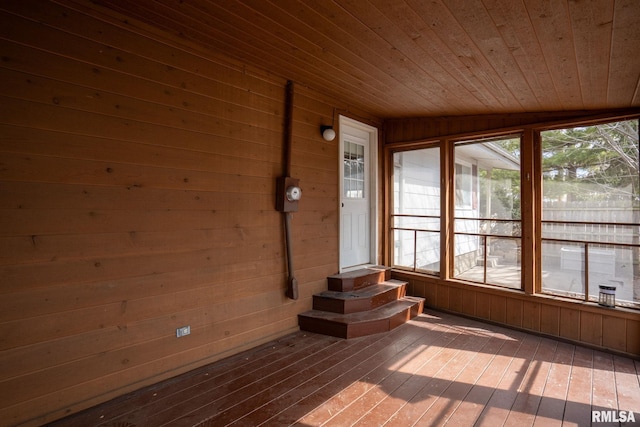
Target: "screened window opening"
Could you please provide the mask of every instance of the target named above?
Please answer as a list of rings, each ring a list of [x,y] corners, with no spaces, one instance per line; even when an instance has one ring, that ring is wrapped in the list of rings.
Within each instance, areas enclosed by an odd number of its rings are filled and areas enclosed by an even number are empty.
[[[640,309],[640,172],[639,123],[637,119],[536,131],[532,128],[525,130],[529,147],[522,162],[521,134],[513,134],[500,137],[479,137],[462,141],[446,140],[442,144],[453,144],[452,150],[443,150],[432,141],[403,150],[392,151],[393,171],[393,197],[390,215],[390,261],[394,268],[435,275],[441,278],[539,293],[606,305],[600,301],[601,293],[614,288],[616,306]],[[527,240],[523,239],[521,176],[528,180],[525,195],[533,198],[528,205],[534,209],[525,213]],[[441,161],[450,166],[446,175],[440,169]],[[446,206],[447,216],[442,218],[441,206]],[[452,256],[444,263],[440,256]],[[523,253],[533,258],[523,260]]]
[[[393,263],[394,267],[419,271],[431,274],[439,274],[440,264],[440,151],[438,147],[394,153],[393,158],[394,169],[393,180],[393,186],[394,198],[392,220],[393,248]]]
[[[473,174],[470,166],[457,163],[455,165],[455,179],[457,184],[455,193],[456,197],[456,206],[459,207],[472,208],[472,203],[473,185],[472,180]]]
[[[454,277],[463,280],[518,289],[522,289],[521,272],[521,223],[520,200],[520,140],[519,135],[500,139],[473,141],[467,141],[456,143],[454,151],[455,166],[454,187],[455,200],[454,219]]]
[[[640,215],[638,129],[638,119],[590,126],[550,130],[541,133],[542,149],[542,292],[589,301],[598,301],[600,286],[614,286],[617,305],[640,308]]]

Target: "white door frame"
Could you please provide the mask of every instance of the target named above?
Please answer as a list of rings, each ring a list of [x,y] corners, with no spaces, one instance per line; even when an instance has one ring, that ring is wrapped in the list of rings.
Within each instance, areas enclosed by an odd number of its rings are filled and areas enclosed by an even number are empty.
[[[342,206],[341,202],[344,193],[343,164],[344,140],[344,128],[350,128],[366,132],[369,136],[369,167],[367,172],[368,176],[369,202],[369,236],[370,248],[369,261],[367,265],[375,265],[379,262],[377,261],[378,247],[378,180],[378,129],[374,127],[341,115],[339,117],[339,191],[338,204],[339,216],[339,271],[343,272],[363,267],[363,265],[356,266],[350,268],[341,266],[341,254],[343,226]]]

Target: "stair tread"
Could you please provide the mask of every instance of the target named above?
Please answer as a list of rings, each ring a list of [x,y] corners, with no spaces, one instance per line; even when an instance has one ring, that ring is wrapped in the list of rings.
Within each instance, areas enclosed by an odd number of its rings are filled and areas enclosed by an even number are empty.
[[[390,279],[391,268],[383,266],[371,266],[352,271],[333,275],[328,277],[328,289],[332,291],[347,292],[367,287],[386,280]]]
[[[378,265],[376,266],[371,266],[349,272],[341,273],[335,275],[329,276],[329,279],[352,279],[366,276],[373,273],[390,270],[390,268],[388,267]]]
[[[327,290],[316,294],[319,297],[336,299],[337,300],[343,300],[364,299],[371,298],[377,295],[382,294],[390,290],[395,289],[407,284],[407,282],[399,281],[400,280],[391,279],[386,281],[363,288],[358,289],[351,291],[344,292]]]
[[[386,319],[424,300],[423,298],[407,296],[371,310],[360,312],[344,314],[317,310],[311,310],[300,314],[300,316],[314,318],[336,323],[353,324]]]

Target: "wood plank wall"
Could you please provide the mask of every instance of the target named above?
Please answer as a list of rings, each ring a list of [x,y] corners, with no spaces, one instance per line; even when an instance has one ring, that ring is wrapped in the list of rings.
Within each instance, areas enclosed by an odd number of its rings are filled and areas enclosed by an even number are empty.
[[[628,309],[605,309],[593,304],[576,303],[553,297],[528,295],[517,291],[447,281],[396,271],[392,276],[397,279],[409,281],[408,294],[425,297],[425,307],[437,309],[566,340],[579,344],[640,358],[640,315],[637,311]]]
[[[319,124],[329,124],[337,108],[377,125],[377,119],[297,84],[294,98],[292,175],[300,179],[304,195],[293,221],[294,257],[301,297],[295,302],[285,297],[286,269],[282,214],[274,210],[276,177],[283,173],[283,119],[286,81],[250,64],[238,63],[85,2],[10,2],[0,6],[0,425],[38,425],[297,330],[297,314],[311,308],[311,295],[326,288],[326,276],[338,271],[338,141],[326,142],[320,137]],[[191,335],[177,339],[175,329],[190,324]]]
[[[524,283],[527,293],[494,287],[468,284],[406,272],[395,271],[392,277],[409,282],[408,293],[426,298],[426,306],[555,337],[640,358],[640,311],[618,308],[614,310],[602,308],[597,305],[532,294],[538,287],[531,283]],[[488,134],[545,123],[573,120],[586,121],[613,115],[638,114],[638,109],[607,113],[603,111],[518,114],[511,115],[398,119],[387,120],[384,124],[384,141],[387,146],[411,146],[410,142],[432,140],[457,135]]]
[[[622,110],[615,112],[602,110],[528,113],[489,115],[479,115],[452,117],[424,117],[389,119],[384,121],[384,143],[388,144],[426,140],[446,136],[470,134],[487,131],[491,132],[537,124],[571,120],[589,119],[609,116],[613,114],[621,114],[619,115],[638,113],[638,108]]]

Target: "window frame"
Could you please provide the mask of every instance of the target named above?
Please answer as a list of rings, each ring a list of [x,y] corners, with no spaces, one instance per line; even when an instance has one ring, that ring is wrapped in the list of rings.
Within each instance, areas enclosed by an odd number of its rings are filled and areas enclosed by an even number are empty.
[[[426,149],[438,149],[439,157],[443,156],[439,141],[431,141],[421,146],[403,150],[393,150],[388,152],[388,159],[385,163],[389,165],[388,183],[390,202],[388,203],[389,213],[384,220],[388,222],[388,237],[389,245],[385,245],[388,255],[388,264],[398,270],[415,272],[431,276],[432,277],[441,275],[442,265],[442,253],[441,249],[438,263],[440,267],[438,271],[418,268],[417,261],[417,251],[418,233],[440,233],[440,242],[442,238],[442,230],[418,229],[395,227],[395,217],[412,217],[430,219],[442,217],[443,200],[440,194],[440,217],[431,215],[412,215],[404,213],[395,213],[395,175],[405,162],[395,162],[395,153],[418,151]],[[397,231],[405,231],[414,233],[414,258],[413,267],[398,265],[395,264],[396,252],[397,248],[394,233]],[[442,172],[440,171],[439,181],[441,181]],[[440,168],[442,167],[442,162],[439,158]],[[440,221],[440,228],[442,225],[442,221]],[[399,184],[403,185],[404,181]]]
[[[577,301],[573,299],[542,293],[542,284],[541,248],[542,240],[542,159],[541,132],[547,130],[583,126],[626,120],[640,120],[640,113],[622,115],[604,115],[595,117],[549,122],[540,121],[522,126],[450,135],[406,142],[390,143],[384,146],[387,158],[386,167],[387,186],[393,188],[393,153],[423,148],[438,143],[441,149],[441,245],[441,260],[440,273],[436,280],[448,283],[458,283],[471,286],[478,286],[510,292],[521,292],[528,295]],[[455,167],[454,146],[456,142],[472,140],[493,139],[519,134],[521,142],[520,164],[521,188],[521,253],[522,263],[521,290],[488,284],[482,284],[456,279],[453,274],[453,254],[455,203]],[[387,226],[386,237],[390,237],[390,227],[393,199],[393,190],[386,193],[387,201],[384,222]],[[389,240],[389,244],[384,244],[386,261],[391,262],[393,240]],[[415,271],[419,276],[432,277]],[[591,301],[578,301],[582,303],[595,304]]]
[[[457,231],[455,225],[457,220],[472,220],[476,218],[460,218],[455,214],[461,210],[468,210],[473,211],[480,208],[480,192],[478,187],[480,178],[480,166],[478,162],[474,163],[462,161],[456,156],[455,148],[503,140],[519,139],[521,150],[524,137],[522,132],[510,131],[491,135],[471,136],[466,136],[462,138],[452,138],[449,142],[451,146],[451,157],[450,161],[453,165],[453,175],[449,180],[453,186],[452,190],[453,198],[449,202],[452,206],[449,219],[451,231],[449,239],[449,259],[451,260],[447,280],[451,280],[502,289],[508,289],[519,291],[524,291],[524,268],[520,270],[519,286],[516,287],[497,283],[487,283],[488,275],[487,242],[495,238],[518,239],[521,243],[524,236],[514,237],[496,235],[478,230],[477,234],[470,234],[476,236],[479,246],[482,246],[483,263],[483,280],[474,280],[462,278],[460,274],[456,274],[456,236],[463,236],[468,233]],[[467,163],[470,169],[471,205],[467,206],[457,206],[456,182],[457,176],[456,164]],[[497,221],[514,222],[520,222],[522,231],[522,218],[518,219],[501,219]],[[523,170],[522,161],[520,164],[520,179],[522,182]],[[479,221],[488,219],[479,215],[477,219]],[[443,177],[445,181],[447,177]]]
[[[543,146],[542,134],[546,131],[595,126],[619,122],[634,120],[638,121],[640,135],[640,115],[623,117],[612,117],[595,121],[558,123],[552,126],[540,127],[536,129],[536,137],[539,149],[536,153],[539,171],[537,192],[536,196],[539,204],[538,221],[539,232],[537,236],[537,246],[539,250],[540,262],[537,267],[537,273],[540,278],[537,284],[536,293],[554,298],[559,298],[593,304],[597,302],[597,296],[589,291],[590,277],[590,251],[596,251],[601,250],[601,246],[626,248],[640,250],[640,245],[615,242],[604,242],[585,239],[574,240],[570,239],[557,239],[544,237],[542,231],[544,224],[559,223],[574,225],[587,225],[631,227],[640,227],[640,223],[614,222],[601,221],[597,222],[556,221],[543,218],[544,178],[542,167],[543,155],[542,144]],[[543,263],[542,259],[544,251],[543,246],[544,242],[556,243],[565,242],[571,246],[582,247],[582,262],[584,266],[581,272],[583,276],[583,285],[582,296],[570,296],[562,292],[551,292],[543,290],[542,273]],[[629,308],[640,311],[640,300],[633,305],[619,304],[616,298],[616,308]]]

